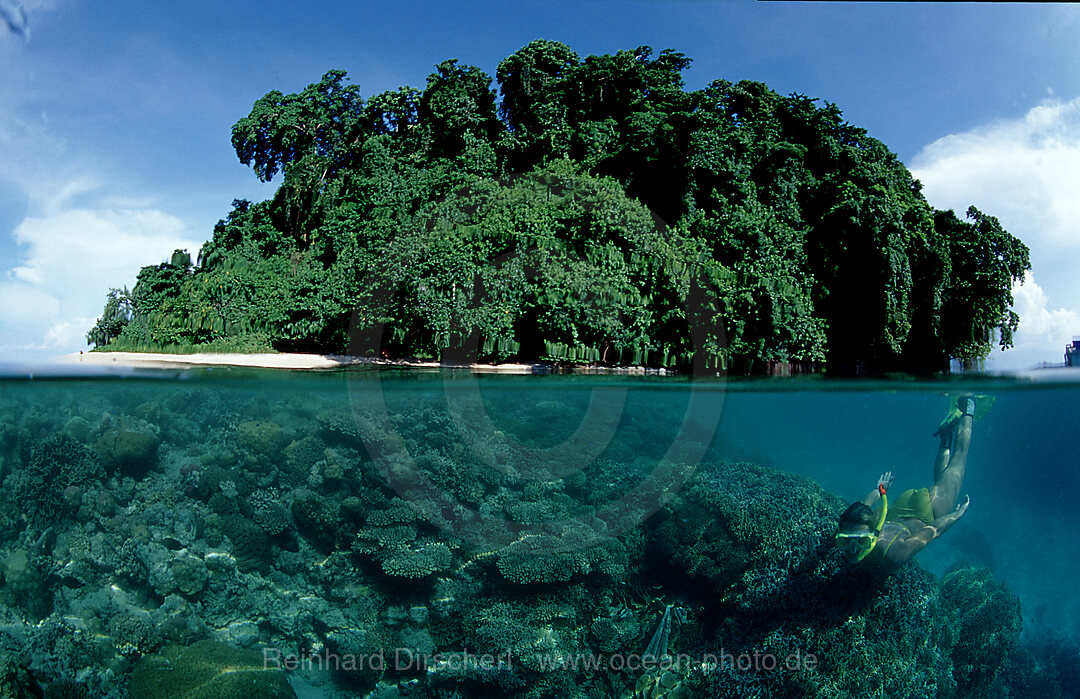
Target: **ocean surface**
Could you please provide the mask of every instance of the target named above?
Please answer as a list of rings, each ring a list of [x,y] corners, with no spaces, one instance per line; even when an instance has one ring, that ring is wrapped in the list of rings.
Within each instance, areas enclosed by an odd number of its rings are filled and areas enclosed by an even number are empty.
[[[1022,624],[995,653],[1027,648],[1027,660],[989,662],[983,676],[960,670],[959,639],[951,638],[867,686],[890,696],[983,696],[994,684],[1045,682],[1042,695],[1074,696],[1069,673],[1080,669],[1080,599],[1075,593],[1080,551],[1080,376],[1061,369],[1016,376],[962,376],[944,380],[708,379],[570,375],[502,376],[461,372],[371,371],[293,372],[226,369],[68,373],[9,367],[0,383],[0,562],[0,691],[75,691],[70,696],[201,696],[225,671],[170,685],[162,667],[179,668],[197,651],[218,659],[235,650],[261,679],[245,696],[361,697],[584,696],[725,696],[741,696],[753,685],[760,696],[802,696],[808,683],[818,696],[840,695],[850,656],[827,658],[796,682],[758,669],[723,679],[699,665],[667,674],[649,667],[582,672],[564,667],[572,655],[683,651],[694,659],[729,642],[741,651],[774,647],[785,632],[826,654],[816,622],[836,632],[857,616],[871,630],[879,604],[919,592],[921,603],[971,567],[1018,598]],[[840,614],[816,591],[817,609],[799,612],[797,634],[780,620],[758,635],[734,633],[731,619],[754,612],[757,556],[785,576],[847,581],[856,575],[828,553],[833,515],[874,488],[880,473],[892,471],[895,491],[932,485],[937,429],[959,397],[969,393],[991,408],[975,423],[963,489],[972,502],[965,516],[889,581],[874,583],[874,599]],[[323,668],[330,655],[386,660],[394,653],[428,660],[397,667]],[[708,508],[745,507],[753,538]],[[455,665],[455,653],[493,654],[497,667]],[[739,550],[735,574],[720,569],[727,550]],[[771,526],[793,543],[767,550]],[[1037,660],[1048,647],[1060,655],[1049,670]],[[559,671],[545,666],[541,651],[563,663]],[[709,529],[722,519],[727,539]]]

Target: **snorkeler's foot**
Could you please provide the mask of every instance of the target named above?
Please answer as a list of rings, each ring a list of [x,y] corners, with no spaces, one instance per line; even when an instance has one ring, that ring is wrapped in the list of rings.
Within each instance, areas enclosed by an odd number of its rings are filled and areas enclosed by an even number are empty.
[[[958,399],[957,403],[958,407],[962,414],[971,416],[977,421],[986,415],[994,404],[996,398],[992,395],[980,394],[966,394]]]
[[[994,403],[995,398],[989,395],[979,394],[965,394],[957,398],[955,406],[951,408],[936,430],[933,436],[940,437],[949,435],[957,419],[963,416],[970,416],[975,420],[981,419],[989,410]]]

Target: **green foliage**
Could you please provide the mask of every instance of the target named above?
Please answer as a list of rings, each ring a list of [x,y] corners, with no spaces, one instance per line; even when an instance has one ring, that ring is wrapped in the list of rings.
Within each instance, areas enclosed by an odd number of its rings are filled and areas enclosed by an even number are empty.
[[[105,307],[101,316],[97,321],[95,325],[87,334],[87,344],[97,347],[104,347],[119,337],[124,328],[131,320],[133,316],[133,309],[131,297],[128,291],[125,287],[124,289],[111,289],[108,294]]]
[[[508,127],[503,146],[514,155],[509,165],[512,171],[520,171],[545,160],[569,157],[574,131],[570,124],[569,102],[572,86],[571,73],[581,63],[578,55],[565,45],[558,42],[540,39],[532,42],[499,63],[496,76],[501,94],[500,112]]]
[[[945,369],[951,356],[969,361],[986,355],[995,339],[1008,348],[1017,323],[1010,290],[1029,266],[1027,249],[992,217],[971,208],[968,222],[930,208],[909,172],[883,144],[844,121],[838,107],[799,94],[783,97],[758,82],[717,80],[700,90],[686,91],[682,76],[691,59],[677,52],[643,47],[582,58],[562,43],[537,39],[498,63],[496,92],[484,71],[451,59],[438,64],[422,90],[404,87],[365,99],[338,69],[296,94],[266,93],[232,129],[236,155],[264,181],[283,175],[275,197],[259,203],[236,201],[192,266],[184,253],[142,270],[131,294],[114,290],[87,341],[109,349],[204,348],[339,352],[469,360],[546,360],[670,366],[721,366],[744,372],[762,371],[772,362],[827,363],[832,371]]]
[[[496,117],[495,95],[490,88],[491,78],[475,66],[460,66],[456,58],[440,62],[436,67],[437,72],[429,75],[427,85],[419,99],[418,108],[419,119],[424,128],[424,139],[427,150],[435,157],[454,158],[463,154],[467,149],[477,147],[479,143],[488,142],[503,128]]]
[[[948,242],[952,269],[951,282],[945,291],[942,310],[942,324],[946,344],[951,355],[960,359],[982,359],[991,351],[996,330],[1001,349],[1011,347],[1013,335],[1020,319],[1011,308],[1013,282],[1023,279],[1024,271],[1030,268],[1029,251],[1025,245],[1004,230],[997,219],[972,207],[967,210],[968,221],[961,221],[952,211],[936,212],[934,222]]]
[[[215,353],[273,353],[277,352],[264,333],[246,333],[235,336],[223,337],[206,342],[194,344],[189,342],[159,345],[147,340],[141,341],[136,338],[129,337],[114,342],[95,351],[132,352],[150,352],[172,354]]]
[[[251,165],[260,179],[268,183],[279,171],[285,171],[288,179],[288,168],[296,163],[316,159],[329,165],[337,162],[361,135],[363,101],[358,87],[343,84],[347,74],[340,70],[331,70],[324,75],[319,83],[310,85],[299,94],[284,95],[278,91],[268,93],[257,101],[248,116],[237,122],[232,131],[232,142],[239,158],[245,165]]]
[[[572,173],[572,164],[562,161],[501,185],[476,178],[428,208],[386,246],[379,269],[370,271],[361,290],[361,310],[355,321],[358,329],[389,333],[390,337],[371,337],[368,352],[379,342],[393,354],[435,355],[447,351],[501,359],[517,355],[552,359],[619,362],[642,361],[646,353],[667,354],[671,362],[693,350],[688,326],[656,314],[652,301],[662,294],[684,304],[686,292],[674,287],[680,282],[685,288],[705,267],[693,268],[684,255],[696,252],[683,240],[667,238],[656,230],[646,209],[626,197],[614,181]]]

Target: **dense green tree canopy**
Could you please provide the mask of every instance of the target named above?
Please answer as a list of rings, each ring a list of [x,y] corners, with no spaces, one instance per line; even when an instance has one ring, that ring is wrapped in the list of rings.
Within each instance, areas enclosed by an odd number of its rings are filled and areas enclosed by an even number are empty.
[[[404,87],[364,99],[342,70],[333,70],[297,94],[267,93],[231,130],[237,156],[265,182],[281,177],[276,196],[265,202],[236,201],[194,264],[184,254],[143,269],[131,294],[114,291],[88,341],[100,347],[149,348],[167,346],[375,353],[498,360],[551,360],[715,366],[758,372],[769,362],[824,362],[831,370],[939,370],[952,358],[978,360],[997,342],[1008,348],[1017,324],[1010,290],[1029,267],[1028,249],[993,218],[972,207],[965,218],[929,206],[909,172],[884,145],[844,120],[837,106],[796,94],[785,98],[758,82],[717,80],[700,90],[686,91],[682,76],[691,59],[673,50],[638,49],[582,58],[564,44],[538,39],[501,61],[493,79],[479,68],[448,59],[437,66],[422,90]]]

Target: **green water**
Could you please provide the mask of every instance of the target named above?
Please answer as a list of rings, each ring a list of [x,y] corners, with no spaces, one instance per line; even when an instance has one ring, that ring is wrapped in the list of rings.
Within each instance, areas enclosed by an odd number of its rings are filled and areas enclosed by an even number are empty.
[[[262,689],[260,696],[462,696],[680,696],[647,669],[550,670],[543,659],[643,651],[662,624],[665,608],[683,609],[688,620],[671,630],[670,649],[697,657],[720,648],[817,650],[823,665],[800,675],[756,669],[709,674],[698,667],[664,679],[698,695],[798,696],[840,686],[895,696],[974,696],[993,687],[1039,682],[1043,695],[1070,695],[1080,609],[1071,587],[1078,571],[1076,543],[1080,394],[1071,373],[923,382],[908,379],[876,382],[691,380],[675,377],[481,376],[458,372],[353,372],[297,373],[217,369],[72,377],[11,371],[0,383],[0,551],[5,581],[0,591],[0,661],[28,686],[79,685],[92,696],[126,696],[128,683],[155,682],[154,663],[180,647],[211,641],[257,654],[368,653],[408,647],[413,654],[509,652],[515,659],[509,668],[455,667],[453,661],[390,669],[292,670],[286,687]],[[994,407],[975,425],[964,487],[972,502],[966,516],[898,573],[869,583],[829,551],[836,508],[871,491],[880,473],[891,470],[899,490],[932,485],[936,427],[957,395],[992,394]],[[1019,599],[1024,631],[1001,646],[985,640],[982,656],[1027,653],[985,664],[994,676],[978,677],[960,667],[973,651],[955,638],[936,637],[929,651],[866,669],[849,640],[835,652],[827,639],[853,633],[882,653],[890,642],[882,620],[949,613],[970,566]],[[982,617],[956,620],[973,634],[1004,622],[1003,591]]]

